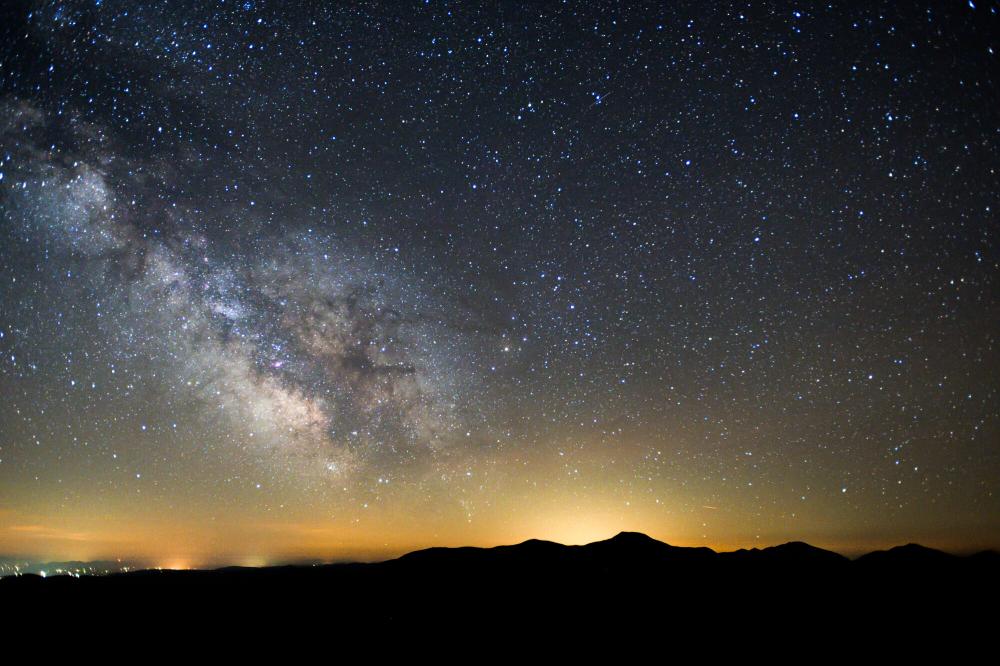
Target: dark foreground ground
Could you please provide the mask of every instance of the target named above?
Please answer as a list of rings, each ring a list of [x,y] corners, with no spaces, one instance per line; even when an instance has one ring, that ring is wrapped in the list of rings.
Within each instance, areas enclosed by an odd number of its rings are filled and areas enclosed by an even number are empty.
[[[866,637],[885,642],[906,641],[909,650],[927,646],[994,644],[1000,633],[1000,554],[988,552],[962,558],[913,545],[875,553],[854,560],[798,542],[767,549],[720,554],[705,548],[677,548],[636,533],[623,533],[612,539],[578,547],[539,541],[495,548],[428,549],[383,563],[202,571],[150,571],[82,578],[22,576],[0,579],[0,604],[21,617],[87,619],[97,617],[110,622],[169,617],[179,622],[224,624],[246,619],[244,626],[326,627],[342,638],[356,629],[367,633],[419,628],[428,636],[471,629],[499,635],[519,630],[556,636],[565,631],[577,641],[599,638],[594,632],[614,630],[690,642],[699,640],[711,651],[714,641],[761,639],[770,644],[814,638],[813,647],[836,653],[838,646]]]

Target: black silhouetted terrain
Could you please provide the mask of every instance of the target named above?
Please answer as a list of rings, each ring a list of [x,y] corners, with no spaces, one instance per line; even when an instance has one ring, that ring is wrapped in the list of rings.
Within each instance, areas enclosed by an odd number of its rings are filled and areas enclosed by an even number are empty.
[[[234,567],[210,571],[146,571],[82,578],[23,576],[0,579],[0,598],[6,603],[42,602],[51,607],[114,613],[175,609],[183,613],[250,614],[275,618],[306,617],[310,623],[333,623],[337,626],[487,626],[491,623],[533,627],[612,623],[618,626],[660,626],[664,630],[708,633],[712,627],[753,631],[881,631],[889,627],[965,626],[971,631],[992,621],[1000,571],[1000,554],[989,552],[963,558],[911,544],[852,560],[798,541],[770,548],[717,553],[710,549],[674,547],[638,533],[621,533],[614,538],[578,547],[537,540],[492,548],[429,548],[381,563],[275,567],[256,569]]]

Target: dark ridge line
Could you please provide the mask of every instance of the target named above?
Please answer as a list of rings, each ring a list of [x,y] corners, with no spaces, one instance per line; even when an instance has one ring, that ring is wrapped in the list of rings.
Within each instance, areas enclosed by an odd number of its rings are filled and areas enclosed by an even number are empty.
[[[328,569],[400,568],[406,566],[484,566],[564,564],[573,566],[620,565],[625,560],[643,564],[710,566],[714,565],[805,566],[875,567],[880,566],[930,566],[971,563],[1000,567],[1000,551],[986,550],[967,555],[958,555],[912,543],[874,551],[853,558],[800,541],[793,541],[773,546],[718,552],[708,547],[678,547],[655,539],[643,533],[623,531],[610,538],[581,545],[569,545],[533,538],[519,543],[486,547],[470,546],[447,547],[438,546],[412,551],[395,558],[372,562],[347,561],[304,564],[291,563],[258,567],[234,565],[213,568],[167,569],[152,567],[107,573],[82,574],[79,578],[106,578],[139,577],[166,573],[194,575],[216,573],[244,574],[258,572],[285,572],[292,573]],[[4,575],[0,580],[29,577],[42,578],[38,573]],[[66,573],[45,576],[49,579],[77,577]]]

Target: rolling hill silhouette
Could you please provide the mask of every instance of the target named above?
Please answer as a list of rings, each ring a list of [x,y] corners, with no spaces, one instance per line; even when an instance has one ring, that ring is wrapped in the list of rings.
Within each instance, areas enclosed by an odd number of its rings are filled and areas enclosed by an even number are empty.
[[[496,622],[568,626],[578,622],[665,623],[695,631],[706,622],[764,629],[772,624],[805,628],[833,622],[930,622],[947,610],[949,622],[968,613],[970,623],[988,617],[974,612],[981,600],[991,603],[999,590],[1000,556],[990,551],[963,558],[913,544],[869,554],[855,560],[798,541],[767,548],[718,553],[710,549],[671,546],[640,533],[624,532],[609,539],[575,547],[537,539],[499,547],[428,548],[386,562],[187,571],[144,571],[81,578],[25,576],[0,578],[0,599],[13,603],[78,604],[92,612],[147,608],[242,613],[256,608],[262,612],[304,612],[305,608],[322,607],[322,619],[345,626],[374,622],[412,626],[441,623],[458,626]]]

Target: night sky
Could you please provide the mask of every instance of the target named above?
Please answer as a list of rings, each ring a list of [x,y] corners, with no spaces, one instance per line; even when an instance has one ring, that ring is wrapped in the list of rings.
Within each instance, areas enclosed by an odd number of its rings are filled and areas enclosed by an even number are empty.
[[[429,545],[495,545],[536,537],[578,544],[634,529],[674,544],[730,549],[801,540],[847,553],[912,541],[957,551],[1000,546],[1000,217],[1000,6],[994,2],[781,4],[470,3],[123,2],[4,3],[0,50],[0,553],[45,558],[138,557],[167,566],[270,563],[301,558],[381,558]]]

